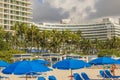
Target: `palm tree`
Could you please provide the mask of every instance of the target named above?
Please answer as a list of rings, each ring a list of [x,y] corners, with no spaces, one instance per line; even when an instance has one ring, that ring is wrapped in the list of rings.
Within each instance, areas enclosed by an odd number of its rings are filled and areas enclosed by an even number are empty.
[[[61,39],[61,33],[60,32],[56,30],[52,30],[51,40],[49,41],[51,41],[50,46],[53,53],[59,53],[60,52],[61,42],[62,44]]]
[[[42,35],[40,34],[42,34],[39,29],[36,29],[36,31],[35,40],[37,49],[41,48],[40,47],[40,44]]]
[[[27,39],[26,42],[28,42],[28,45],[31,49],[31,51],[33,47],[36,47],[36,45],[35,45],[36,43],[35,39],[36,39],[35,35],[36,37],[36,33],[38,33],[38,30],[36,26],[35,25],[31,25],[30,29],[29,27],[28,29],[26,39]]]
[[[18,30],[19,39],[20,43],[20,47],[23,47],[21,48],[26,49],[27,47],[27,42],[26,44],[27,40],[27,36],[28,26],[26,23],[21,23]]]
[[[35,26],[36,27],[31,28],[33,29],[32,32],[32,37],[33,45],[34,47],[39,49],[40,45],[40,43],[41,33],[39,29]]]
[[[76,40],[75,38],[76,42],[76,46],[75,47],[78,51],[79,53],[80,51],[80,43],[82,39],[82,34],[81,36],[82,32],[79,30],[75,33],[77,38]]]
[[[4,38],[5,33],[2,27],[0,27],[0,39],[3,40]]]
[[[71,37],[71,42],[72,50],[71,48],[72,52],[76,52],[75,53],[80,50],[80,42],[81,38],[79,33],[79,35],[73,32],[71,35],[72,39]]]
[[[91,41],[88,39],[83,38],[81,41],[80,47],[84,54],[90,54],[90,50],[91,50],[93,46]]]
[[[110,43],[111,48],[116,49],[120,47],[120,38],[116,37],[113,37],[111,40],[111,45]]]
[[[61,45],[62,53],[65,54],[67,53],[67,43],[70,39],[69,38],[70,31],[68,30],[63,30],[61,33]]]
[[[19,24],[17,21],[13,27],[12,25],[12,30],[14,30],[13,41],[14,42],[13,45],[13,49],[17,49],[17,44],[19,43],[18,40],[18,36]]]
[[[5,33],[5,37],[4,38],[6,42],[8,45],[8,49],[12,49],[12,35],[13,33],[8,31],[6,32]]]
[[[51,36],[51,32],[47,30],[45,30],[41,32],[40,45],[42,49],[42,51],[43,51],[49,48],[49,41]]]
[[[5,32],[1,26],[0,28],[0,50],[7,50],[8,48],[8,44],[5,39]]]

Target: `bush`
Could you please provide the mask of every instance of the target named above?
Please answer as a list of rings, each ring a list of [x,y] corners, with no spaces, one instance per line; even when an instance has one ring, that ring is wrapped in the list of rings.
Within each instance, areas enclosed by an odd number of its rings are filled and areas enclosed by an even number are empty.
[[[22,54],[26,52],[19,50],[7,50],[5,51],[1,51],[0,54],[0,60],[2,60],[6,61],[10,63],[14,62],[13,61],[12,56],[13,58],[13,54]]]
[[[13,62],[12,58],[12,54],[1,52],[0,53],[0,60],[3,60],[9,63]]]
[[[0,41],[0,51],[4,50],[8,50],[8,44],[5,42],[1,40]]]
[[[25,54],[27,52],[20,50],[10,50],[6,51],[3,51],[11,54],[23,54],[24,53]]]
[[[120,51],[115,49],[103,49],[105,50],[100,50],[98,54],[98,57],[107,56],[115,56],[120,57]]]

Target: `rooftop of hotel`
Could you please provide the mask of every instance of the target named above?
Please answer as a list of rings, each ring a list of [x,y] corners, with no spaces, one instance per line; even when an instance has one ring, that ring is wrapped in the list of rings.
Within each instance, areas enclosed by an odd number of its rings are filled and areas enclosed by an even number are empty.
[[[71,25],[84,25],[88,24],[86,25],[93,24],[98,24],[111,22],[116,24],[120,24],[120,18],[111,18],[107,17],[109,18],[100,18],[95,20],[85,21],[78,23],[74,23],[69,19],[62,19],[60,22],[56,23],[42,22],[41,24],[41,22],[37,24],[40,25],[68,25],[66,24]],[[36,24],[35,22],[34,24]]]

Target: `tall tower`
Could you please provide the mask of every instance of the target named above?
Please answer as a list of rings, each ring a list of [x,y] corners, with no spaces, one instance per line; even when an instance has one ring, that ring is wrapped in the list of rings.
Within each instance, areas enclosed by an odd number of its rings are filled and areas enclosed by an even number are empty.
[[[0,0],[0,26],[1,26],[6,30],[10,30],[12,25],[16,24],[15,23],[15,22],[26,23],[30,23],[31,16],[30,18],[31,11],[31,7],[30,9],[31,4],[30,0]]]

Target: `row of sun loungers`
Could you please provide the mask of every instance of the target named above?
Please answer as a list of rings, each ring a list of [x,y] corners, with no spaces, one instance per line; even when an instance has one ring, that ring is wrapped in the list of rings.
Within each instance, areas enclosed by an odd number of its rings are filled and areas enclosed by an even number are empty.
[[[48,80],[57,80],[55,76],[52,75],[48,77]],[[38,77],[38,79],[36,80],[47,80],[43,77]]]
[[[77,73],[75,73],[73,74],[74,78],[74,80],[90,80],[90,79],[86,73],[84,72],[82,72],[81,75]]]
[[[90,79],[85,72],[81,73],[82,79],[78,73],[74,73],[73,76],[74,76],[74,80],[90,80]],[[48,77],[48,80],[57,80],[55,76],[52,75]],[[47,80],[43,77],[38,77],[38,79],[36,80]]]
[[[120,76],[113,76],[109,70],[101,70],[99,71],[101,78],[101,80],[103,79],[107,80],[105,79],[109,79],[112,80],[110,79],[115,80],[113,79],[118,80],[120,79]],[[73,74],[74,78],[74,80],[97,80],[95,79],[88,78],[90,77],[84,72],[80,73],[82,74],[75,73]],[[100,79],[99,78],[99,80],[100,80]]]
[[[120,78],[120,76],[113,76],[109,70],[100,70],[100,74],[102,77],[108,79],[106,78],[116,79]]]
[[[105,79],[109,79],[112,80],[110,79],[115,80],[113,79],[118,80],[120,79],[120,76],[113,76],[109,70],[100,70],[99,72],[101,77],[102,78],[98,80],[104,79],[107,80]],[[74,80],[95,80],[97,79],[92,79],[84,72],[80,73],[82,74],[76,73],[74,73],[73,76]],[[55,76],[52,75],[48,77],[48,80],[57,80]],[[45,80],[45,78],[43,77],[38,77],[38,80]]]

